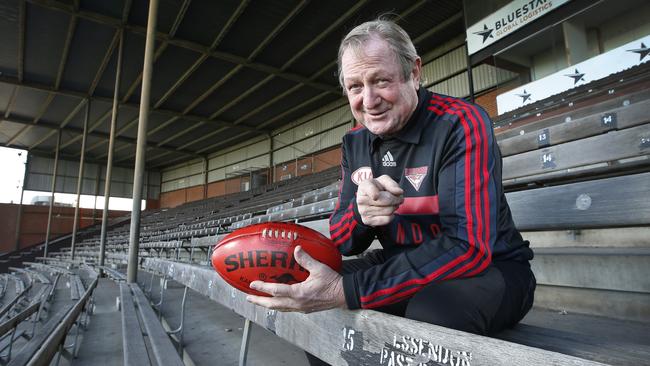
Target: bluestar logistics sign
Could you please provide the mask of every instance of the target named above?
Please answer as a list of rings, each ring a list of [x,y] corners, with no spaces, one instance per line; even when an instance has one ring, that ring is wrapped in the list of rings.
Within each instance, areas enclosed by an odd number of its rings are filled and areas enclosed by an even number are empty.
[[[468,53],[472,54],[482,49],[517,30],[527,24],[541,17],[560,6],[571,0],[515,0],[468,28],[466,32],[467,33]]]

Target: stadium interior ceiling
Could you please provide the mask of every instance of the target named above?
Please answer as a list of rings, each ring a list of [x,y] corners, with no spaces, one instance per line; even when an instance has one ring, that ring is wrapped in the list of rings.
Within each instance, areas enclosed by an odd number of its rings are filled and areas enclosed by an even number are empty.
[[[147,139],[146,170],[158,170],[177,163],[217,152],[224,148],[270,132],[312,111],[342,98],[336,75],[336,53],[341,37],[355,25],[390,11],[412,37],[418,50],[431,50],[464,31],[461,0],[411,1],[399,2],[384,0],[309,1],[305,0],[257,1],[162,0],[159,6]],[[120,83],[114,166],[132,167],[135,159],[148,4],[147,0],[5,0],[0,3],[0,14],[4,19],[0,35],[0,145],[28,150],[37,156],[54,157],[58,130],[62,132],[60,158],[79,161],[86,103],[90,101],[89,122],[85,162],[106,164],[113,98],[120,37],[123,32],[123,59]]]

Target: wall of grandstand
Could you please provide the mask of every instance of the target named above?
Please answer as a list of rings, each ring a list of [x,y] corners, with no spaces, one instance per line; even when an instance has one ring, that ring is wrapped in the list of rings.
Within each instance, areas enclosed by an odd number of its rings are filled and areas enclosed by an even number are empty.
[[[207,188],[202,184],[161,193],[160,207],[165,208],[178,206],[185,203],[242,191],[242,187],[246,182],[250,182],[250,175],[238,175],[238,176],[208,183]],[[341,156],[339,146],[334,147],[296,160],[289,161],[275,165],[275,181],[316,173],[332,167],[336,167],[340,166],[340,160]],[[270,181],[271,173],[271,169],[265,168],[257,171],[256,173],[266,174]],[[199,175],[203,178],[203,173]]]
[[[23,205],[20,228],[20,248],[27,247],[39,243],[44,242],[46,234],[49,206],[45,206]],[[16,240],[16,229],[18,213],[20,206],[16,204],[0,204],[0,215],[3,219],[0,229],[0,253],[9,252],[15,250]],[[51,226],[51,238],[55,238],[61,235],[71,233],[73,228],[74,212],[74,207],[68,207],[54,206],[53,210]],[[79,215],[78,228],[81,228],[100,223],[102,214],[101,210],[85,209],[80,209]],[[119,217],[129,213],[125,211],[109,211],[109,218]]]
[[[40,156],[34,156],[30,154],[26,173],[25,190],[50,192],[52,183],[52,173],[54,165],[54,159]],[[106,167],[95,163],[85,163],[84,168],[84,176],[81,189],[81,194],[95,196],[104,194],[104,185],[106,174]],[[69,193],[76,194],[79,168],[79,162],[60,159],[57,174],[57,182],[55,191],[59,193]],[[111,197],[118,197],[131,198],[133,191],[133,169],[121,167],[113,167],[111,183]],[[145,176],[145,186],[143,190],[143,198],[157,200],[160,194],[161,176],[159,172],[150,171]]]
[[[273,174],[267,173],[268,181],[277,181],[324,170],[340,163],[340,152],[337,151],[342,137],[353,125],[353,120],[347,103],[342,99],[306,115],[272,133],[272,149],[270,138],[262,136],[211,155],[207,157],[207,168],[205,159],[194,159],[162,170],[161,196],[160,207],[171,207],[206,197],[212,197],[242,191],[250,177],[251,172],[272,169]],[[423,67],[422,82],[425,87],[442,94],[465,97],[469,95],[467,80],[465,46],[455,39],[442,46],[443,51],[429,54],[433,59]],[[516,73],[483,63],[473,69],[474,91],[480,93],[494,88],[518,77]]]
[[[622,45],[650,34],[650,24],[647,20],[650,16],[650,2],[621,11],[624,6],[629,5],[627,1],[622,4],[616,5],[604,3],[603,7],[592,10],[600,14],[595,15],[589,12],[578,15],[566,22],[573,26],[564,28],[562,23],[511,48],[497,56],[530,68],[531,81],[543,78],[567,67],[616,48]],[[584,31],[587,44],[585,48],[587,50],[583,57],[572,59],[567,55],[567,48],[571,48],[570,42],[566,40],[566,32],[574,32],[576,31]],[[532,48],[536,50],[531,56],[526,50]],[[604,19],[604,21],[598,21],[593,19]]]
[[[645,1],[638,6],[632,8],[600,25],[599,26],[602,42],[603,52],[609,51],[621,45],[650,34],[650,22],[647,21],[650,19],[650,2]],[[620,7],[620,5],[612,4],[613,7]]]
[[[314,166],[321,170],[331,166],[323,167],[329,159],[319,160],[318,156],[320,152],[339,145],[342,137],[352,125],[352,117],[345,101],[338,101],[302,117],[290,124],[273,132],[272,137],[273,149],[271,149],[271,138],[262,136],[223,150],[207,157],[207,183],[211,183],[224,180],[229,180],[235,177],[246,176],[252,171],[263,169],[268,169],[271,165],[280,166],[288,162],[299,160],[305,157],[310,160],[314,158]],[[161,190],[165,193],[198,185],[205,184],[205,159],[194,159],[163,170]],[[163,199],[162,206],[167,199]],[[339,164],[338,158],[335,164]]]
[[[519,84],[516,79],[500,85],[496,88],[494,88],[488,91],[483,93],[476,97],[475,102],[482,107],[483,107],[490,117],[494,120],[498,115],[498,110],[496,101],[496,97],[500,94],[504,93],[517,87]]]

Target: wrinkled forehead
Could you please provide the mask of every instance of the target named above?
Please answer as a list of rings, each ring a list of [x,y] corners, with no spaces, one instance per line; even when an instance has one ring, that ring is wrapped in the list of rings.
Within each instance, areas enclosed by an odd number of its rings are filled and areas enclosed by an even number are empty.
[[[344,46],[343,56],[352,54],[356,58],[362,58],[366,56],[368,52],[376,51],[380,50],[391,53],[395,58],[396,56],[390,46],[388,42],[382,38],[376,35],[371,35],[361,38],[350,40],[348,44]]]
[[[364,41],[351,42],[344,50],[341,59],[341,71],[344,73],[352,65],[357,66],[367,64],[381,63],[388,66],[392,61],[396,63],[398,60],[397,56],[393,51],[387,42],[382,39],[376,37],[363,40]]]

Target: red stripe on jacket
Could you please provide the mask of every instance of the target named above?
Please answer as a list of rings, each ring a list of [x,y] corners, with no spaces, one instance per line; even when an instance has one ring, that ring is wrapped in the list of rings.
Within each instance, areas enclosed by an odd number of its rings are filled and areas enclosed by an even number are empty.
[[[462,112],[456,110],[450,111],[450,105],[441,101],[432,100],[429,109],[438,114],[442,111],[437,107],[441,106],[448,113],[458,116],[461,122],[465,136],[465,208],[467,220],[467,229],[469,248],[465,254],[444,265],[425,277],[410,280],[386,289],[379,290],[372,294],[360,298],[365,308],[381,306],[386,303],[394,302],[395,298],[400,298],[419,290],[419,286],[401,293],[394,293],[405,287],[416,284],[421,285],[426,284],[458,264],[463,262],[475,254],[477,238],[479,247],[479,256],[453,273],[459,275],[470,270],[489,248],[489,233],[486,239],[481,234],[483,224],[481,208],[487,213],[486,218],[488,222],[486,226],[489,232],[489,196],[487,198],[487,188],[483,187],[483,193],[477,188],[481,181],[479,177],[480,173],[480,166],[483,165],[482,173],[487,185],[487,142],[485,130],[478,131],[478,123],[469,112],[468,114],[473,128],[476,132],[475,136],[476,140],[474,179],[476,183],[473,191],[478,210],[476,214],[478,223],[477,228],[478,238],[475,235],[471,201],[472,201],[471,183],[472,179],[471,162],[472,143],[469,123]],[[389,297],[373,303],[368,303],[378,297],[393,293]],[[485,208],[481,204],[481,193],[486,199]],[[473,272],[489,264],[488,260]],[[460,107],[458,103],[453,103],[454,108]],[[481,151],[481,143],[483,143],[483,155]],[[467,106],[463,111],[468,112]],[[445,278],[454,278],[449,275]],[[482,121],[484,129],[486,124]]]

